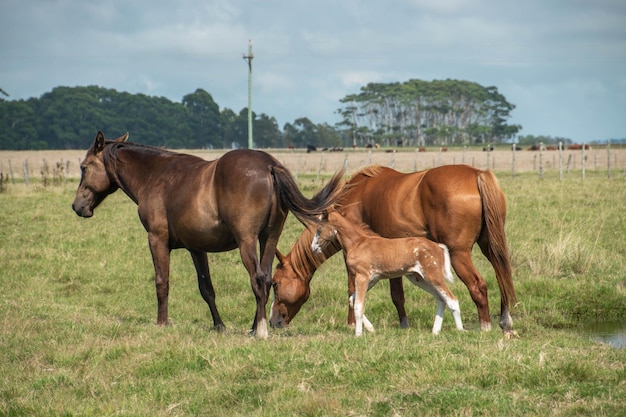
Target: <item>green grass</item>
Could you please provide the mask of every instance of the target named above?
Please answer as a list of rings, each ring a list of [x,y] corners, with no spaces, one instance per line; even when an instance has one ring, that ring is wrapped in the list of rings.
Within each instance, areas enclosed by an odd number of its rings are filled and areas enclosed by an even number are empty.
[[[278,415],[325,416],[373,415],[388,416],[533,416],[622,415],[626,406],[626,349],[615,349],[580,334],[583,323],[598,319],[626,321],[626,215],[626,179],[620,171],[610,181],[589,171],[585,182],[571,175],[561,182],[547,174],[542,181],[536,175],[498,175],[509,205],[507,232],[511,248],[515,282],[520,302],[513,313],[514,326],[522,338],[505,341],[500,331],[479,332],[476,309],[459,280],[451,288],[459,296],[467,333],[456,332],[448,313],[440,336],[430,334],[436,304],[428,294],[405,283],[411,329],[401,331],[384,282],[368,293],[367,313],[377,330],[357,340],[346,324],[346,276],[340,255],[323,264],[312,283],[312,295],[288,330],[270,330],[269,340],[257,340],[247,335],[254,313],[254,299],[237,251],[209,255],[218,306],[228,329],[224,334],[212,331],[210,313],[199,295],[191,259],[185,251],[174,251],[171,268],[170,327],[157,327],[153,270],[146,235],[137,217],[135,205],[120,192],[108,197],[91,219],[80,219],[70,209],[77,183],[68,183],[67,188],[11,185],[0,195],[0,416],[156,415],[269,416]],[[474,258],[488,285],[495,328],[499,311],[499,298],[493,271],[477,249]],[[302,229],[291,215],[280,242],[280,250],[287,251]],[[300,177],[300,185],[308,195],[319,187],[309,178]]]

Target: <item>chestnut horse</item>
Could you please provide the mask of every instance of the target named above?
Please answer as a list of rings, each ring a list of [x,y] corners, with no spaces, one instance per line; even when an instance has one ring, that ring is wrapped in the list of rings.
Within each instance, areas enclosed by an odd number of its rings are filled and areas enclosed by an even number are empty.
[[[463,165],[449,165],[413,173],[401,173],[390,168],[377,166],[364,169],[349,180],[336,206],[337,210],[350,221],[357,224],[364,223],[377,234],[389,238],[421,236],[446,245],[449,249],[452,267],[466,286],[477,308],[481,330],[491,330],[491,325],[486,284],[472,263],[471,250],[476,242],[494,268],[501,297],[500,326],[507,337],[513,335],[510,307],[516,304],[508,249],[504,229],[506,210],[505,198],[494,175],[490,172]],[[273,327],[287,326],[309,297],[311,280],[316,269],[329,257],[341,249],[340,245],[330,245],[320,254],[313,254],[309,248],[314,234],[306,228],[293,246],[291,252],[284,256],[277,251],[278,263],[273,277],[274,299],[270,320]],[[404,307],[404,294],[401,278],[390,279],[391,296],[398,312],[401,327],[408,327],[408,321]],[[349,296],[354,293],[354,276],[348,275]],[[353,309],[349,308],[348,323],[354,324]]]
[[[319,223],[310,248],[315,253],[322,253],[323,249],[332,241],[337,240],[344,250],[345,262],[350,274],[355,280],[355,291],[353,297],[353,306],[356,324],[355,335],[361,337],[364,321],[368,330],[373,331],[373,327],[364,314],[366,292],[381,279],[399,278],[404,275],[415,285],[423,289],[434,297],[437,303],[437,310],[432,330],[432,334],[440,334],[446,305],[452,313],[458,330],[463,330],[460,309],[458,299],[448,288],[445,281],[453,282],[449,253],[446,246],[421,237],[413,237],[389,239],[381,237],[360,226],[351,223],[336,211],[331,211],[326,218],[327,222]]]
[[[343,171],[338,172],[322,190],[310,200],[303,196],[288,171],[276,159],[264,152],[251,150],[234,150],[214,161],[209,161],[190,155],[181,154],[139,144],[125,143],[128,134],[111,141],[106,141],[102,132],[98,132],[81,165],[82,176],[71,208],[81,217],[91,217],[95,208],[110,194],[119,188],[137,204],[139,217],[148,234],[148,240],[153,260],[158,308],[157,323],[164,326],[168,320],[168,304],[170,251],[177,248],[186,248],[191,255],[196,270],[200,293],[210,309],[216,330],[222,330],[224,326],[217,309],[206,252],[220,252],[239,248],[243,263],[249,274],[257,305],[251,332],[260,337],[267,338],[266,306],[271,284],[271,269],[276,246],[289,210],[302,222],[314,221],[336,201]],[[257,256],[257,241],[260,251]]]

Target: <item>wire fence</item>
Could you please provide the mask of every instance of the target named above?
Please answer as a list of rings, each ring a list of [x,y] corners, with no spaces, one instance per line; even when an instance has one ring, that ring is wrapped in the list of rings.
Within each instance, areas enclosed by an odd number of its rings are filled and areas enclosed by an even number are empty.
[[[449,164],[466,164],[481,169],[491,169],[499,175],[509,175],[514,178],[519,174],[535,173],[539,179],[558,176],[559,180],[573,177],[584,178],[590,174],[596,176],[601,175],[610,179],[614,173],[626,171],[626,148],[613,147],[608,142],[605,146],[597,147],[582,146],[578,149],[567,149],[562,146],[545,146],[541,144],[531,150],[512,147],[486,148],[431,148],[427,150],[402,148],[392,149],[345,149],[308,152],[296,149],[265,149],[291,171],[296,178],[304,176],[319,180],[342,167],[349,175],[369,165],[382,165],[404,172],[412,172]],[[63,185],[80,177],[80,163],[84,156],[84,151],[0,151],[0,190],[10,185],[35,183],[50,186]],[[207,160],[215,160],[229,150],[192,150],[181,152],[193,154]]]

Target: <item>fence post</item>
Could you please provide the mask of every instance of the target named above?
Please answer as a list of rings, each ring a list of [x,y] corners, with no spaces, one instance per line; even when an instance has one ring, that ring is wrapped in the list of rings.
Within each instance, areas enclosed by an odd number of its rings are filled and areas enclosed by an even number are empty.
[[[582,178],[584,181],[585,177],[585,161],[586,163],[585,156],[585,142],[582,143],[581,158],[582,156],[581,167]]]
[[[316,180],[316,184],[319,181],[320,173],[322,166],[324,158],[324,154],[322,151],[319,164],[317,172]]]
[[[15,180],[13,171],[12,166],[11,160],[8,161],[9,165],[9,172],[11,179],[12,185],[15,185]]]
[[[539,157],[539,174],[541,179],[543,179],[543,156],[544,146],[543,142],[541,142],[539,152],[540,152]]]
[[[296,181],[298,179],[300,163],[302,155],[300,154],[299,153],[296,167],[295,177]]]
[[[559,180],[562,181],[563,177],[563,142],[561,141],[560,140],[558,145],[559,157]]]
[[[28,160],[26,159],[23,164],[23,166],[24,180],[26,185],[29,185],[29,177]]]
[[[515,176],[515,167],[516,157],[515,159],[516,151],[516,145],[514,142],[512,145],[512,177],[514,180]]]
[[[609,180],[611,177],[611,172],[610,153],[610,140],[607,140],[607,175]]]

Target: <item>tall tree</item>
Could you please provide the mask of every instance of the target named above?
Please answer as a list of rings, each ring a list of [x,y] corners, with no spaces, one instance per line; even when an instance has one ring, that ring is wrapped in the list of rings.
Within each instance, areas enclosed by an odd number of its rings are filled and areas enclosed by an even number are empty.
[[[222,120],[219,108],[209,93],[202,89],[197,89],[194,93],[183,96],[182,104],[189,112],[188,124],[191,131],[191,136],[190,146],[195,148],[216,147],[221,147],[224,130],[224,124]]]

